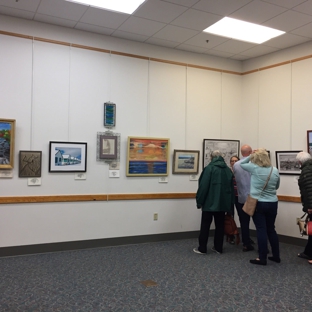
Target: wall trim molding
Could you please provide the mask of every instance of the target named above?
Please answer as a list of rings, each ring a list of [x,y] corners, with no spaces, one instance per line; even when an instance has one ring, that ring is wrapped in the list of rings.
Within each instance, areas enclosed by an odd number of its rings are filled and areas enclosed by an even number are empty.
[[[170,199],[195,199],[197,193],[142,193],[140,194],[103,194],[67,195],[53,195],[31,196],[8,196],[0,197],[0,204],[16,204],[39,203],[66,202],[73,202],[96,201],[105,201],[128,200],[147,200]],[[283,195],[278,195],[279,201],[297,203],[301,203],[300,197]]]
[[[192,64],[185,63],[181,62],[177,62],[169,60],[155,58],[139,55],[116,51],[104,49],[72,43],[55,40],[27,35],[5,31],[0,30],[0,35],[16,37],[35,41],[39,41],[48,43],[61,45],[71,47],[90,50],[105,53],[113,54],[128,57],[136,58],[151,61],[165,63],[173,65],[181,66],[206,70],[236,75],[246,75],[269,69],[304,60],[312,58],[312,55],[309,55],[298,58],[293,59],[283,62],[274,64],[267,66],[244,72],[238,72],[209,67]]]

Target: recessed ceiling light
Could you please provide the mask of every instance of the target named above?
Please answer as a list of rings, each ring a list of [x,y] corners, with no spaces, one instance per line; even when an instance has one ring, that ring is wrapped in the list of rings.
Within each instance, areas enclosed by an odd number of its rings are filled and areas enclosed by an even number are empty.
[[[235,19],[226,17],[216,23],[205,29],[204,32],[206,32],[217,35],[234,39],[260,44],[273,38],[281,35],[286,32],[267,27]]]
[[[81,4],[99,8],[102,9],[114,11],[124,13],[131,14],[146,0],[67,0],[65,1],[79,3]]]

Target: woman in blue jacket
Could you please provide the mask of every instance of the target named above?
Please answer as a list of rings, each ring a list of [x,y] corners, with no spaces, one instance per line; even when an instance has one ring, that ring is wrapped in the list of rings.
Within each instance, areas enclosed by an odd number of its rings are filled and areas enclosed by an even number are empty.
[[[259,252],[259,257],[255,259],[250,260],[251,264],[267,265],[267,239],[269,240],[272,250],[272,257],[268,257],[269,260],[279,263],[281,262],[279,248],[279,243],[277,234],[275,228],[275,220],[277,215],[278,201],[276,191],[279,187],[280,181],[279,173],[276,167],[272,167],[270,159],[266,150],[261,148],[255,151],[241,162],[241,167],[245,170],[251,173],[251,179],[250,196],[254,198],[258,199],[256,210],[253,216],[253,220],[256,227]],[[270,178],[265,188],[263,188],[270,174]]]

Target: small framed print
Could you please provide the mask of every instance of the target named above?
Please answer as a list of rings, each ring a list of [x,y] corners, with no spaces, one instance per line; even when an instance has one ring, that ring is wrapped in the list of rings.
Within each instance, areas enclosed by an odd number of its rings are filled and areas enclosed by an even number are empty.
[[[20,151],[19,154],[19,177],[25,177],[29,178],[36,177],[41,177],[41,170],[42,156],[42,152],[40,151]]]
[[[100,136],[100,141],[99,158],[102,159],[116,159],[117,157],[117,136],[101,135]]]
[[[173,158],[173,162],[172,173],[175,174],[196,174],[198,173],[199,165],[199,153],[201,152],[194,150],[174,150]]]
[[[301,171],[299,162],[296,159],[297,154],[302,151],[276,151],[276,166],[279,172],[279,174],[292,175],[300,175]]]
[[[14,167],[14,150],[15,130],[15,120],[13,119],[0,119],[0,169],[13,169]]]
[[[116,104],[108,102],[106,103],[104,103],[104,126],[107,127],[112,128],[110,127],[115,127],[116,123]]]
[[[309,155],[312,155],[312,130],[308,130],[307,133],[307,152],[311,154]]]

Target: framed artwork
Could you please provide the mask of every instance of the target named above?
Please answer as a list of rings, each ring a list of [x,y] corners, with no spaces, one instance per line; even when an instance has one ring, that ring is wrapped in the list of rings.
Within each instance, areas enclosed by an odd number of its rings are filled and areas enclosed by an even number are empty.
[[[133,137],[128,137],[127,153],[126,176],[168,176],[169,160],[169,146],[170,140],[167,138],[134,137]]]
[[[0,119],[0,169],[13,169],[14,167],[14,149],[15,129],[15,120],[13,119]]]
[[[223,157],[225,161],[229,166],[230,162],[230,158],[233,156],[239,156],[240,142],[239,140],[233,140],[213,139],[204,139],[203,142],[203,168],[207,166],[210,163],[211,159],[211,153],[216,150],[218,150],[223,153]]]
[[[99,158],[102,159],[116,159],[117,157],[117,136],[100,135],[100,141]]]
[[[174,150],[173,159],[172,173],[175,174],[196,174],[198,173],[199,165],[199,155],[200,151],[194,150]]]
[[[60,142],[50,141],[49,148],[49,172],[86,172],[87,164],[87,143],[77,142]]]
[[[308,130],[307,133],[307,152],[311,154],[312,156],[312,130]]]
[[[300,151],[276,151],[276,166],[280,174],[291,175],[300,175],[301,172],[299,162],[296,161],[296,156]]]
[[[26,177],[28,178],[33,177],[41,177],[42,152],[40,151],[20,151],[19,154],[19,177]]]
[[[107,127],[115,127],[116,123],[116,104],[108,102],[106,103],[104,103],[104,126]]]

